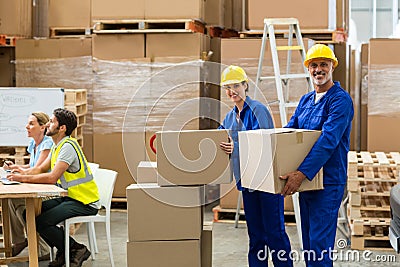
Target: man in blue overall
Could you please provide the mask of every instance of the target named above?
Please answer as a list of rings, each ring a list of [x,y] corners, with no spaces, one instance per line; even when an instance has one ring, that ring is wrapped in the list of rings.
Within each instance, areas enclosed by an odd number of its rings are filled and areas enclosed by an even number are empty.
[[[338,212],[342,200],[347,179],[347,154],[349,150],[351,124],[354,113],[352,100],[349,94],[341,88],[340,83],[332,81],[332,73],[339,62],[332,51],[327,45],[317,44],[308,50],[304,64],[307,68],[314,84],[315,90],[302,97],[296,110],[286,127],[291,128],[321,130],[321,135],[297,170],[280,177],[287,180],[286,185],[282,191],[282,195],[290,195],[296,192],[303,180],[312,180],[323,166],[324,190],[300,192],[299,197],[304,255],[307,266],[334,266],[330,252],[334,249],[335,238],[337,226]]]

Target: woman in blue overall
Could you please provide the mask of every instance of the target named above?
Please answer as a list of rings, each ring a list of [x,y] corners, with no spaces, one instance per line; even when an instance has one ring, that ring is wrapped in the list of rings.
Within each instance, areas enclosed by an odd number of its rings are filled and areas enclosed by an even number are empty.
[[[220,128],[231,130],[231,136],[228,142],[223,142],[219,145],[226,153],[231,154],[231,161],[238,190],[242,191],[245,215],[248,230],[249,242],[248,262],[250,267],[263,267],[268,266],[268,254],[267,247],[271,251],[272,259],[274,266],[293,266],[292,260],[290,259],[289,254],[291,249],[289,239],[285,231],[284,218],[284,199],[282,195],[253,190],[242,188],[240,178],[239,148],[238,141],[238,131],[273,128],[273,120],[267,108],[261,103],[245,95],[248,90],[248,79],[244,70],[237,66],[230,66],[223,71],[221,79],[221,86],[225,90],[227,95],[235,105],[233,109],[227,114]]]
[[[302,129],[321,130],[321,135],[297,170],[280,178],[288,180],[282,192],[283,196],[295,193],[304,179],[312,180],[323,166],[324,190],[299,192],[299,197],[303,244],[306,265],[322,267],[327,266],[333,266],[332,253],[334,246],[337,224],[338,214],[347,180],[347,154],[349,149],[351,125],[354,112],[351,96],[342,89],[339,83],[332,80],[332,74],[338,62],[333,52],[328,46],[321,44],[316,44],[308,50],[304,64],[307,67],[314,84],[315,90],[302,97],[294,114],[286,127]]]

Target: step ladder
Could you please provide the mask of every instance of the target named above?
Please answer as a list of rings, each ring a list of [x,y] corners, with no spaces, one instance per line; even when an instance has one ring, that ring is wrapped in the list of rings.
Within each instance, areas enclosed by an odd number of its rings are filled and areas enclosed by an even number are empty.
[[[257,88],[260,88],[260,83],[265,80],[271,79],[275,80],[280,115],[282,127],[287,124],[287,108],[296,108],[299,102],[289,102],[289,79],[306,79],[308,86],[308,91],[312,91],[314,87],[307,69],[302,65],[303,73],[291,73],[292,57],[292,51],[296,51],[300,52],[302,63],[305,60],[306,54],[298,20],[295,18],[266,18],[264,21],[264,26],[261,49],[256,80],[256,88],[254,98],[257,99]],[[271,53],[274,72],[274,76],[262,76],[263,63],[267,44],[267,39],[269,39]],[[302,240],[301,223],[299,201],[299,194],[296,193],[292,195],[293,204],[298,235],[299,239],[300,247],[303,248]],[[275,26],[288,28],[288,44],[285,46],[277,46],[275,34]],[[281,74],[279,63],[278,51],[287,51],[287,60],[286,73]],[[293,33],[297,41],[297,45],[293,45]]]
[[[256,88],[259,88],[261,82],[265,80],[271,79],[275,80],[282,126],[287,125],[287,108],[296,108],[299,102],[289,102],[289,79],[306,79],[308,84],[308,91],[313,91],[313,85],[307,69],[303,66],[303,73],[291,73],[292,55],[292,51],[299,51],[303,62],[307,54],[306,53],[298,21],[296,18],[276,18],[272,19],[264,19],[264,28],[257,74],[256,81]],[[274,71],[274,76],[262,76],[262,70],[266,47],[267,39],[269,39]],[[288,46],[277,46],[276,42],[274,26],[284,26],[288,27]],[[281,75],[279,64],[278,51],[287,51],[287,60],[286,73]],[[295,34],[297,45],[293,45],[293,34]],[[254,98],[256,99],[258,90],[255,90]],[[285,85],[285,94],[283,85]]]

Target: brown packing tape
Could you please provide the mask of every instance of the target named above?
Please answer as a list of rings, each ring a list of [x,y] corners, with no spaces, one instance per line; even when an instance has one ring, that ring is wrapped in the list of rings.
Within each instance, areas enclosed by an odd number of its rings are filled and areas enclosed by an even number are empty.
[[[303,143],[303,133],[301,132],[296,132],[296,136],[297,144],[299,144]]]

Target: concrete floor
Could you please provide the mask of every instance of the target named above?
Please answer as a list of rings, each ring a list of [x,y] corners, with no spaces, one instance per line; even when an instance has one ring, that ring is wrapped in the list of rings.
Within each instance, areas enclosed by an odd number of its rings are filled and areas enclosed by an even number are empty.
[[[243,267],[247,266],[247,262],[246,258],[248,242],[246,224],[241,222],[238,228],[234,228],[234,223],[214,223],[213,234],[213,267]],[[127,219],[127,213],[125,209],[114,209],[111,215],[112,239],[112,243],[115,265],[117,267],[126,266]],[[362,258],[362,252],[360,252],[360,261],[351,261],[339,260],[334,263],[334,266],[352,267],[359,266],[399,266],[400,258],[394,251],[389,250],[387,251],[372,251],[369,257],[371,261],[366,260]],[[96,224],[97,241],[100,253],[96,255],[96,261],[90,259],[82,265],[86,267],[92,266],[95,267],[106,267],[110,266],[104,227],[102,224]],[[292,223],[287,226],[287,231],[291,241],[292,249],[299,251],[299,242],[295,225]],[[81,227],[75,236],[78,241],[87,244],[86,227]],[[395,261],[390,263],[376,262],[372,260],[382,256],[387,257],[394,257]],[[211,207],[206,207],[205,220],[211,221],[213,215],[211,211]],[[27,267],[29,263],[14,263],[7,266]],[[344,255],[349,248],[342,250],[338,250],[338,255]],[[296,266],[305,266],[304,262],[299,261],[294,264]],[[47,266],[49,262],[40,262],[40,266]],[[341,234],[338,231],[337,239],[342,238]],[[273,266],[271,262],[268,266]],[[21,253],[27,253],[26,250]]]

